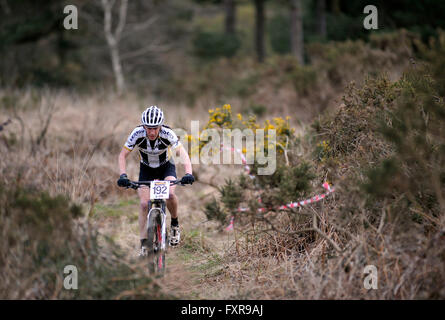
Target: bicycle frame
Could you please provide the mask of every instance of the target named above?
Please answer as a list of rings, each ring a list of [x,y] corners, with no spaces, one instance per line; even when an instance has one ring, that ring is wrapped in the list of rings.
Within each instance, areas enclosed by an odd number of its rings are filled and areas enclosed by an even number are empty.
[[[161,239],[161,245],[160,249],[162,250],[166,250],[166,243],[167,239],[166,234],[166,221],[167,217],[166,210],[165,211],[166,204],[165,200],[162,200],[159,199],[155,200],[150,200],[148,203],[148,211],[146,228],[148,231],[148,226],[151,216],[151,215],[156,214],[155,218],[159,218],[157,217],[160,216],[161,224],[161,231],[160,229],[161,234],[159,234],[159,229],[154,231],[158,233],[158,239]]]
[[[145,228],[147,232],[147,238],[149,242],[148,252],[149,264],[149,272],[161,273],[165,272],[166,265],[165,264],[165,256],[167,249],[167,235],[166,222],[167,218],[166,209],[166,203],[165,199],[150,199],[148,202],[147,222]],[[151,181],[143,181],[135,182],[131,181],[129,187],[135,189],[137,189],[144,185],[150,185]],[[179,184],[180,180],[170,181],[171,185]],[[154,239],[158,239],[155,244]]]
[[[154,230],[158,233],[156,238],[161,239],[160,248],[156,248],[158,252],[160,250],[165,252],[167,248],[167,239],[166,220],[167,216],[166,211],[166,201],[163,199],[156,199],[152,200],[150,199],[148,203],[148,207],[147,222],[146,227],[147,233],[149,232],[150,222],[153,214],[159,213],[154,218],[160,218],[161,226],[161,230]],[[137,189],[143,185],[148,186],[153,181],[141,181],[137,182],[131,181],[129,187],[135,189]],[[180,180],[174,180],[170,181],[170,185],[178,184],[183,185]],[[152,239],[148,240],[151,241]]]

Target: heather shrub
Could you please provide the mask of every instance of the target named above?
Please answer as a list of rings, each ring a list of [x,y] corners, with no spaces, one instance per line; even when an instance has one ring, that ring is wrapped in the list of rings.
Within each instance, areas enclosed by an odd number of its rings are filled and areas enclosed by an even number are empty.
[[[245,283],[250,298],[263,297],[259,292],[261,287],[276,298],[379,299],[443,299],[445,295],[443,284],[445,280],[445,209],[444,205],[445,193],[445,133],[443,127],[445,112],[444,95],[445,79],[442,72],[445,62],[445,36],[441,32],[439,38],[426,46],[416,43],[421,60],[414,61],[399,79],[394,81],[386,74],[369,75],[361,85],[349,84],[343,97],[341,106],[317,119],[303,137],[289,140],[288,149],[276,159],[279,164],[274,176],[258,176],[251,182],[240,184],[243,197],[236,196],[231,199],[242,199],[240,205],[249,209],[241,212],[231,212],[235,217],[235,245],[228,257],[250,263],[235,274],[236,282]],[[306,197],[317,190],[317,184],[326,180],[335,186],[335,192],[321,201],[295,209],[282,210],[273,205],[297,197]],[[364,290],[364,270],[367,265],[374,265],[378,272],[378,290]],[[258,272],[261,270],[262,285],[244,280],[246,272]],[[304,149],[303,155],[295,156],[297,146]],[[397,41],[389,35],[387,41]],[[227,208],[221,200],[220,208]],[[256,187],[249,191],[248,184]]]
[[[82,219],[83,214],[81,206],[73,204],[64,196],[51,196],[45,192],[24,187],[1,184],[0,189],[0,227],[3,239],[0,249],[0,266],[2,270],[0,289],[2,299],[86,299],[167,298],[149,275],[145,265],[125,262],[124,254],[111,240],[100,236],[95,226],[88,220]],[[78,290],[63,289],[64,267],[73,264],[78,269]]]

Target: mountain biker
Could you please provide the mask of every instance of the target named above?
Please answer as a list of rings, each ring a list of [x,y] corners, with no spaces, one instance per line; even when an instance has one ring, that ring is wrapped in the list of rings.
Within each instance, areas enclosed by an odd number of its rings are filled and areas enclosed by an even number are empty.
[[[177,180],[176,169],[171,153],[172,149],[176,151],[176,155],[180,156],[186,173],[180,181],[185,184],[193,183],[195,179],[192,174],[192,166],[188,154],[180,142],[177,136],[172,129],[164,124],[164,115],[162,110],[156,106],[151,106],[142,113],[141,120],[142,124],[136,127],[130,134],[118,157],[120,176],[117,182],[118,186],[123,187],[129,186],[130,182],[126,173],[126,158],[135,147],[138,147],[141,159],[140,164],[139,181],[156,180]],[[147,230],[145,229],[147,217],[148,205],[150,194],[149,188],[139,188],[138,193],[140,200],[139,225],[141,248],[139,255],[143,256],[147,254]],[[171,215],[170,245],[175,246],[179,244],[180,238],[180,233],[177,210],[178,204],[178,200],[175,194],[175,186],[171,185],[169,197],[166,201],[167,207]]]

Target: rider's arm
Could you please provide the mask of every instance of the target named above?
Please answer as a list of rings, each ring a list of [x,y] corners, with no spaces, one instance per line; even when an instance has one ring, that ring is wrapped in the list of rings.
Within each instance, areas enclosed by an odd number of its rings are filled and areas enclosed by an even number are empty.
[[[122,174],[126,173],[126,157],[130,154],[131,150],[130,150],[125,147],[123,147],[119,155],[118,160],[119,164],[119,168],[120,174]]]
[[[145,129],[141,126],[137,126],[130,134],[127,139],[119,155],[118,161],[119,163],[119,170],[121,175],[125,173],[126,173],[126,158],[128,155],[133,149],[137,143],[139,138],[143,138],[145,134]]]
[[[176,148],[176,156],[180,156],[181,157],[181,161],[184,165],[185,173],[192,174],[192,165],[188,154],[182,144]]]

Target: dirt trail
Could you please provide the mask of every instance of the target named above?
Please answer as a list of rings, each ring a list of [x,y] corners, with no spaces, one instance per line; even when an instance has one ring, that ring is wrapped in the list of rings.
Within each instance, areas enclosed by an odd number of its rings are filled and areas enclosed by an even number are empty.
[[[196,191],[189,188],[181,188],[177,193],[180,200],[180,210],[179,215],[181,230],[181,243],[177,248],[169,247],[166,259],[167,271],[159,282],[166,292],[183,299],[220,299],[229,298],[225,295],[231,295],[233,290],[226,290],[233,285],[216,280],[224,267],[222,262],[225,252],[233,242],[233,235],[229,233],[222,233],[217,231],[213,222],[207,222],[204,214],[194,199],[212,191],[196,184]],[[123,200],[119,203],[99,204],[96,209],[95,220],[102,234],[110,237],[126,252],[128,261],[134,260],[137,255],[139,246],[138,225],[138,203],[137,196],[130,195],[130,200]],[[171,217],[168,213],[168,226]]]
[[[225,294],[228,290],[221,290],[225,287],[231,287],[231,284],[225,283],[218,281],[218,276],[224,268],[223,259],[225,251],[231,242],[231,238],[224,234],[215,234],[211,237],[213,245],[205,244],[206,250],[205,252],[197,250],[195,251],[188,247],[188,244],[178,248],[172,249],[168,252],[167,265],[167,272],[164,278],[165,288],[181,298],[188,299],[221,299],[228,298]]]

